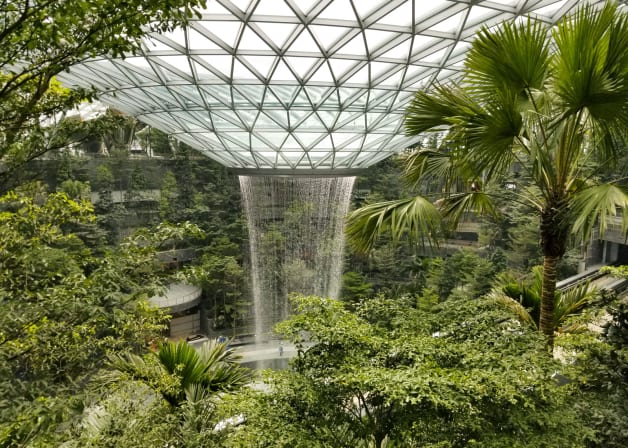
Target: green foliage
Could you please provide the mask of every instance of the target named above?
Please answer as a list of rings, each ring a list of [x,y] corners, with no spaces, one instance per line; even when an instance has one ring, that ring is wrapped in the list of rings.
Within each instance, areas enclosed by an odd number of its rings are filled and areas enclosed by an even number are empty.
[[[572,371],[568,373],[580,390],[580,399],[576,404],[577,409],[587,423],[594,431],[594,436],[587,446],[591,448],[619,448],[628,445],[628,390],[626,386],[628,379],[628,307],[619,299],[604,312],[607,320],[602,335],[589,332],[563,335],[558,339],[558,344],[563,347],[563,352],[570,354],[570,364]]]
[[[0,35],[0,154],[5,167],[0,178],[0,186],[5,192],[13,176],[23,164],[53,149],[64,147],[90,126],[76,120],[66,119],[56,123],[52,120],[42,124],[42,117],[52,118],[57,114],[73,108],[92,93],[83,91],[70,91],[60,86],[54,77],[85,58],[107,55],[118,56],[133,54],[140,49],[140,37],[150,32],[158,33],[171,30],[194,16],[196,7],[205,7],[205,0],[158,0],[147,3],[142,0],[130,0],[121,4],[104,0],[49,1],[39,2],[18,0],[0,3],[0,15],[3,19],[3,31]]]
[[[108,353],[143,350],[163,331],[165,316],[147,304],[146,299],[155,293],[160,285],[159,267],[155,262],[155,251],[163,241],[183,237],[198,230],[192,226],[176,229],[170,226],[162,226],[129,239],[96,258],[75,234],[67,232],[67,228],[95,221],[91,207],[87,202],[74,202],[62,193],[40,196],[37,202],[28,196],[12,192],[0,198],[0,379],[0,412],[4,416],[0,428],[0,446],[22,446],[35,439],[41,444],[55,436],[57,426],[72,418],[72,414],[81,408],[83,396],[87,395],[93,375],[102,367]]]
[[[599,8],[584,4],[573,15],[564,18],[554,26],[531,18],[520,22],[506,22],[495,28],[483,28],[474,39],[465,62],[465,69],[461,81],[436,86],[430,91],[418,91],[407,110],[405,125],[407,134],[418,135],[426,131],[447,132],[438,151],[420,148],[408,158],[404,176],[412,185],[439,176],[443,179],[443,194],[434,202],[421,196],[369,205],[352,213],[349,219],[348,236],[359,249],[370,250],[381,232],[389,231],[394,240],[432,241],[438,234],[442,215],[454,229],[459,220],[472,213],[492,214],[494,197],[499,186],[515,166],[533,188],[516,187],[517,201],[527,204],[539,218],[540,245],[544,260],[544,283],[540,327],[551,345],[553,334],[553,301],[558,261],[565,255],[570,234],[585,242],[595,224],[603,231],[618,209],[625,209],[628,204],[628,193],[624,187],[607,179],[602,183],[594,175],[596,169],[614,167],[625,149],[628,114],[628,88],[625,81],[628,74],[628,21],[626,11],[612,1]],[[628,215],[623,214],[622,230],[628,229]],[[477,189],[478,177],[483,181]]]
[[[197,402],[213,394],[234,390],[248,383],[251,378],[249,370],[239,365],[240,356],[235,354],[225,343],[207,342],[198,350],[182,340],[177,343],[169,342],[161,346],[157,353],[150,353],[142,357],[134,354],[110,355],[110,364],[116,371],[111,375],[115,381],[132,380],[141,381],[158,393],[173,407],[180,408],[186,401]]]
[[[528,279],[517,280],[512,274],[502,274],[498,284],[490,294],[490,298],[500,305],[509,309],[517,314],[522,322],[536,328],[539,326],[542,288],[542,268],[538,266],[533,269],[532,277]],[[562,291],[554,291],[554,331],[560,331],[569,330],[569,327],[562,328],[568,318],[581,311],[599,297],[599,291],[587,282]]]
[[[610,275],[614,277],[627,279],[628,277],[628,265],[623,265],[619,266],[606,266],[601,269],[601,272],[610,274]]]
[[[246,423],[229,438],[235,444],[225,446],[304,446],[294,439],[294,434],[312,446],[372,446],[527,447],[584,446],[589,433],[566,402],[568,389],[561,389],[547,379],[559,366],[547,356],[542,338],[518,325],[516,320],[498,311],[488,301],[450,300],[429,311],[421,311],[400,300],[373,299],[366,302],[354,313],[345,310],[340,302],[312,297],[293,298],[296,315],[277,326],[278,332],[297,344],[298,353],[289,370],[273,374],[266,380],[268,391],[248,402]]]

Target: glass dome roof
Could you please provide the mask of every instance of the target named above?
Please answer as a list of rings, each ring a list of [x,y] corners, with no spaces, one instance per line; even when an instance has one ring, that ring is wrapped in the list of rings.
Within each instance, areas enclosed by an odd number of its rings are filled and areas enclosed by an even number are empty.
[[[452,0],[209,0],[201,19],[194,19],[187,28],[145,39],[142,53],[125,59],[97,59],[75,66],[61,77],[66,85],[98,88],[102,102],[130,114],[196,148],[209,157],[229,167],[256,170],[332,172],[367,167],[415,143],[416,139],[403,136],[403,112],[415,91],[455,76],[461,68],[471,38],[482,25],[493,26],[502,21],[530,14],[552,23],[573,8],[579,0]]]

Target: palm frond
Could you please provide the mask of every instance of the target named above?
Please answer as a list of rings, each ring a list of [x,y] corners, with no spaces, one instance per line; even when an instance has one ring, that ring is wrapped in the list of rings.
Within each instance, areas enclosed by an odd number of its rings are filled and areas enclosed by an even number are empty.
[[[366,252],[372,249],[378,237],[384,233],[389,231],[394,241],[401,241],[405,235],[413,241],[435,245],[440,231],[441,217],[437,208],[428,200],[421,196],[367,205],[351,213],[348,217],[346,231],[349,242],[358,250]]]
[[[570,316],[580,311],[597,296],[598,290],[587,282],[564,291],[561,291],[557,296],[554,307],[554,319],[555,327],[557,328]]]
[[[471,117],[482,112],[478,103],[463,90],[456,85],[436,85],[430,93],[420,90],[416,92],[415,96],[406,110],[405,126],[406,134],[412,136],[430,130],[449,127],[456,124],[461,117]]]
[[[196,350],[185,341],[182,340],[177,343],[167,343],[162,345],[159,350],[157,356],[161,363],[170,374],[176,374],[181,380],[181,386],[185,389],[189,384],[200,382],[205,374],[206,370],[206,366],[202,361]]]
[[[496,215],[496,211],[489,195],[480,191],[479,192],[463,193],[449,196],[440,200],[439,205],[442,215],[449,223],[452,227],[456,227],[459,222],[466,216],[473,214],[480,215]]]
[[[465,87],[470,88],[485,95],[492,96],[497,92],[509,91],[518,95],[529,89],[541,89],[545,81],[549,64],[549,49],[546,25],[539,21],[530,19],[521,23],[505,22],[496,30],[482,29],[474,40],[465,62]]]
[[[572,212],[574,216],[573,232],[580,238],[585,239],[589,237],[594,226],[598,224],[599,228],[600,236],[603,236],[612,218],[618,217],[618,210],[628,210],[628,191],[624,188],[611,183],[589,187],[575,194],[573,200]],[[624,212],[621,217],[621,229],[623,235],[628,234],[628,214]]]
[[[522,132],[523,126],[522,114],[519,109],[519,100],[514,93],[496,96],[486,104],[483,113],[471,116],[465,126],[466,145],[468,149],[466,159],[474,165],[480,167],[485,177],[489,178],[508,169],[514,160],[514,154],[513,150],[518,143],[518,138]]]
[[[405,181],[409,186],[414,187],[427,176],[433,176],[439,178],[444,178],[448,177],[452,169],[452,155],[430,149],[420,149],[413,152],[404,159],[405,165],[403,173],[403,177]]]
[[[601,10],[586,4],[580,8],[573,17],[564,19],[554,28],[553,34],[556,45],[556,51],[552,66],[552,85],[561,102],[561,107],[564,111],[563,117],[584,113],[583,118],[589,129],[589,137],[593,142],[591,149],[600,153],[603,160],[617,159],[618,153],[618,141],[626,142],[628,119],[628,84],[626,80],[628,76],[628,14],[613,2],[607,2]]]
[[[486,297],[498,305],[508,310],[518,318],[518,320],[524,324],[529,326],[534,329],[537,329],[537,324],[529,312],[520,302],[497,290],[492,290]]]

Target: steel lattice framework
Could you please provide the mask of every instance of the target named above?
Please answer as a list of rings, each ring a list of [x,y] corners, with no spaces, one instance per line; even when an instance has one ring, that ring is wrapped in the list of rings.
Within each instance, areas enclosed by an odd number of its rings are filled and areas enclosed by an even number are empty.
[[[61,78],[68,85],[98,88],[102,102],[128,113],[194,147],[213,159],[231,168],[295,172],[335,172],[367,167],[415,143],[416,139],[403,136],[403,113],[414,92],[458,75],[474,34],[482,26],[492,26],[530,14],[552,24],[581,2],[577,0],[240,0],[208,0],[207,9],[186,28],[162,35],[153,35],[143,41],[143,53],[122,59],[91,60],[73,68]]]

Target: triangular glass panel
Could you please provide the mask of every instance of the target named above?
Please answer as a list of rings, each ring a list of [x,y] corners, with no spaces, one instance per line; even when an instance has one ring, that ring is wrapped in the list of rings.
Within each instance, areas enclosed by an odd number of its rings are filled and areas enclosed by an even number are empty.
[[[363,20],[376,10],[381,6],[376,2],[368,2],[363,0],[361,1],[354,1],[353,4],[360,18]]]
[[[541,8],[534,10],[533,13],[550,19],[553,18],[554,14],[566,3],[566,0],[564,0],[545,6]]]
[[[441,32],[446,33],[454,33],[460,28],[461,24],[465,17],[466,11],[462,11],[446,19],[441,21],[428,29],[428,30]]]
[[[370,62],[371,72],[371,80],[375,80],[381,77],[384,73],[389,73],[397,67],[398,65],[391,63],[377,62],[373,61]]]
[[[318,106],[322,103],[326,101],[332,96],[333,92],[333,88],[326,86],[322,86],[308,85],[304,88],[310,101],[312,105]]]
[[[163,35],[168,39],[173,42],[177,45],[182,48],[186,48],[186,41],[185,32],[183,28],[176,28]]]
[[[276,58],[275,56],[254,56],[248,55],[246,56],[240,56],[239,59],[245,59],[250,65],[256,69],[263,78],[268,78],[270,70],[275,62]]]
[[[371,133],[365,136],[364,142],[363,146],[365,150],[378,147],[381,143],[384,138],[385,140],[385,136],[381,134],[377,134]]]
[[[233,61],[233,57],[228,55],[210,55],[212,56],[204,55],[197,56],[210,65],[219,73],[223,75],[228,78],[231,78],[231,70]]]
[[[282,152],[286,153],[285,152],[284,150],[294,150],[299,149],[299,150],[303,149],[303,146],[296,140],[292,134],[290,134],[286,139],[282,147]]]
[[[311,131],[315,131],[322,132],[326,131],[326,127],[318,118],[315,114],[310,114],[306,119],[299,123],[297,130],[302,131],[304,130],[308,132]]]
[[[460,72],[453,70],[445,69],[441,69],[438,75],[437,76],[438,81],[442,82],[448,79],[453,76],[455,76]]]
[[[255,9],[253,17],[261,15],[277,16],[288,17],[294,17],[293,11],[283,2],[279,2],[276,0],[259,0]]]
[[[293,0],[293,3],[295,3],[301,11],[303,14],[307,14],[312,8],[315,4],[319,3],[319,1],[317,0]]]
[[[396,72],[392,71],[389,73],[393,73],[389,76],[385,77],[387,74],[377,80],[377,84],[380,86],[384,86],[397,87],[401,84],[403,78],[404,72],[403,67],[399,67],[399,68]]]
[[[327,111],[318,111],[317,113],[319,117],[319,118],[324,124],[326,128],[331,129],[334,125],[338,114],[337,112]]]
[[[323,63],[318,69],[311,77],[308,81],[313,82],[332,83],[334,80],[327,64]]]
[[[313,53],[317,55],[320,54],[320,50],[314,39],[312,37],[307,29],[304,27],[299,36],[293,42],[289,47],[290,51],[302,52]]]
[[[206,36],[202,34],[198,31],[191,27],[188,28],[189,50],[197,51],[216,50],[221,48]]]
[[[299,86],[283,85],[274,85],[268,85],[267,98],[265,102],[267,104],[276,104],[277,101],[286,106],[286,107],[291,103],[297,92],[300,88]]]
[[[339,49],[336,53],[338,55],[350,55],[358,58],[359,59],[366,56],[367,53],[363,34],[359,33]]]
[[[350,140],[355,138],[356,134],[353,133],[335,132],[331,134],[330,134],[335,148],[341,148],[346,145],[349,141]]]
[[[194,70],[195,77],[197,81],[202,82],[203,80],[207,80],[212,79],[212,80],[217,79],[216,75],[208,69],[203,65],[193,60],[192,59],[192,63]]]
[[[377,23],[388,25],[401,26],[411,26],[413,21],[412,6],[412,2],[407,1],[377,21]]]
[[[264,94],[265,86],[258,84],[237,84],[233,86],[233,89],[237,91],[248,99],[250,103],[257,106],[261,106]]]
[[[333,149],[333,143],[331,137],[327,134],[322,140],[317,143],[316,148],[317,150],[322,149],[320,150],[325,150],[328,152]]]
[[[243,12],[247,12],[249,7],[251,3],[251,0],[230,0],[235,6]]]
[[[364,32],[366,40],[370,53],[373,53],[377,49],[391,40],[397,36],[398,36],[398,33],[386,31],[376,30],[370,29],[366,29]]]
[[[224,42],[227,45],[232,48],[235,46],[236,39],[240,32],[241,25],[239,22],[217,21],[212,21],[207,24],[212,28],[207,30]]]
[[[369,83],[369,71],[368,64],[359,70],[343,83],[345,85],[354,85],[367,87]]]
[[[397,59],[404,62],[408,59],[410,52],[410,47],[413,40],[409,38],[402,42],[399,43],[389,50],[385,52],[377,58],[382,59],[388,58]]]
[[[258,130],[263,129],[261,130],[270,129],[276,129],[278,128],[278,124],[274,121],[266,114],[263,112],[258,115],[255,125],[255,129]]]
[[[150,65],[148,61],[145,57],[129,57],[125,58],[125,62],[132,65],[136,67],[146,68],[150,69]]]
[[[277,81],[288,81],[297,82],[294,76],[288,67],[283,60],[280,60],[270,78],[272,82]]]
[[[358,63],[354,60],[348,59],[344,59],[330,58],[328,61],[332,68],[333,74],[337,82],[341,80],[346,73]]]
[[[291,35],[297,27],[297,25],[293,24],[276,23],[262,22],[254,22],[252,25],[259,27],[262,32],[274,43],[277,48],[283,49],[287,40]]]
[[[294,132],[293,134],[298,141],[301,142],[302,146],[309,149],[319,140],[323,138],[327,135],[325,134],[313,132],[304,132]]]
[[[318,15],[317,19],[330,19],[337,20],[341,18],[348,21],[355,21],[356,19],[354,11],[351,4],[348,0],[337,0],[329,3],[329,5]]]
[[[348,32],[347,28],[343,27],[322,25],[310,25],[309,28],[312,32],[317,40],[326,51],[330,50],[334,44],[344,36]]]
[[[263,113],[265,114],[272,120],[276,123],[276,125],[284,129],[289,129],[288,112],[284,110],[279,110],[264,108]]]
[[[446,47],[433,53],[425,56],[421,58],[420,63],[431,63],[438,64],[442,62],[445,56],[449,49],[449,47]]]
[[[237,59],[234,59],[233,64],[233,79],[244,80],[254,80],[258,78],[253,73],[243,64]]]
[[[275,54],[271,50],[267,43],[258,36],[251,28],[247,26],[245,28],[241,38],[238,44],[238,51],[253,51],[268,52],[271,54]]]
[[[339,114],[339,118],[336,125],[336,129],[347,128],[342,131],[347,132],[350,130],[363,130],[365,125],[364,121],[363,114],[359,113],[356,114],[355,112],[344,111]]]
[[[260,134],[268,143],[272,147],[278,149],[283,146],[284,142],[289,134],[285,132],[272,132],[266,131]]]
[[[154,34],[156,35],[151,35],[144,41],[146,50],[149,53],[155,51],[170,51],[172,48],[161,40],[164,39],[163,35],[158,35]]]
[[[247,132],[233,132],[233,131],[222,135],[223,137],[238,146],[246,149],[250,148],[249,137],[250,139],[250,134]]]
[[[229,107],[231,100],[230,93],[230,89],[224,87],[220,85],[202,85],[198,88],[205,93],[206,99],[210,105],[221,105]]]
[[[252,105],[248,99],[248,98],[244,96],[238,91],[234,89],[232,91],[233,101],[233,105],[236,112],[240,112],[240,109],[249,108],[253,107],[252,106]],[[255,112],[256,114],[257,110],[257,108]]]
[[[291,106],[294,107],[304,108],[311,109],[312,107],[310,100],[303,89],[301,89],[295,98],[294,101]]]
[[[160,56],[158,57],[153,57],[152,59],[169,70],[189,72],[189,62],[187,56]]]
[[[412,55],[416,55],[424,52],[428,50],[438,42],[441,40],[433,37],[421,35],[415,35],[412,41]]]
[[[303,79],[308,75],[313,66],[321,60],[319,58],[307,57],[284,57],[284,59],[298,76]]]
[[[466,24],[465,26],[467,27],[481,23],[486,21],[500,14],[494,9],[475,5],[471,7],[471,8],[468,14]]]
[[[204,14],[230,14],[230,12],[216,1],[208,1],[207,0],[205,8],[204,8],[200,11]]]
[[[344,105],[349,103],[352,97],[356,96],[360,93],[364,90],[359,88],[354,88],[342,87],[338,89],[341,104]]]

